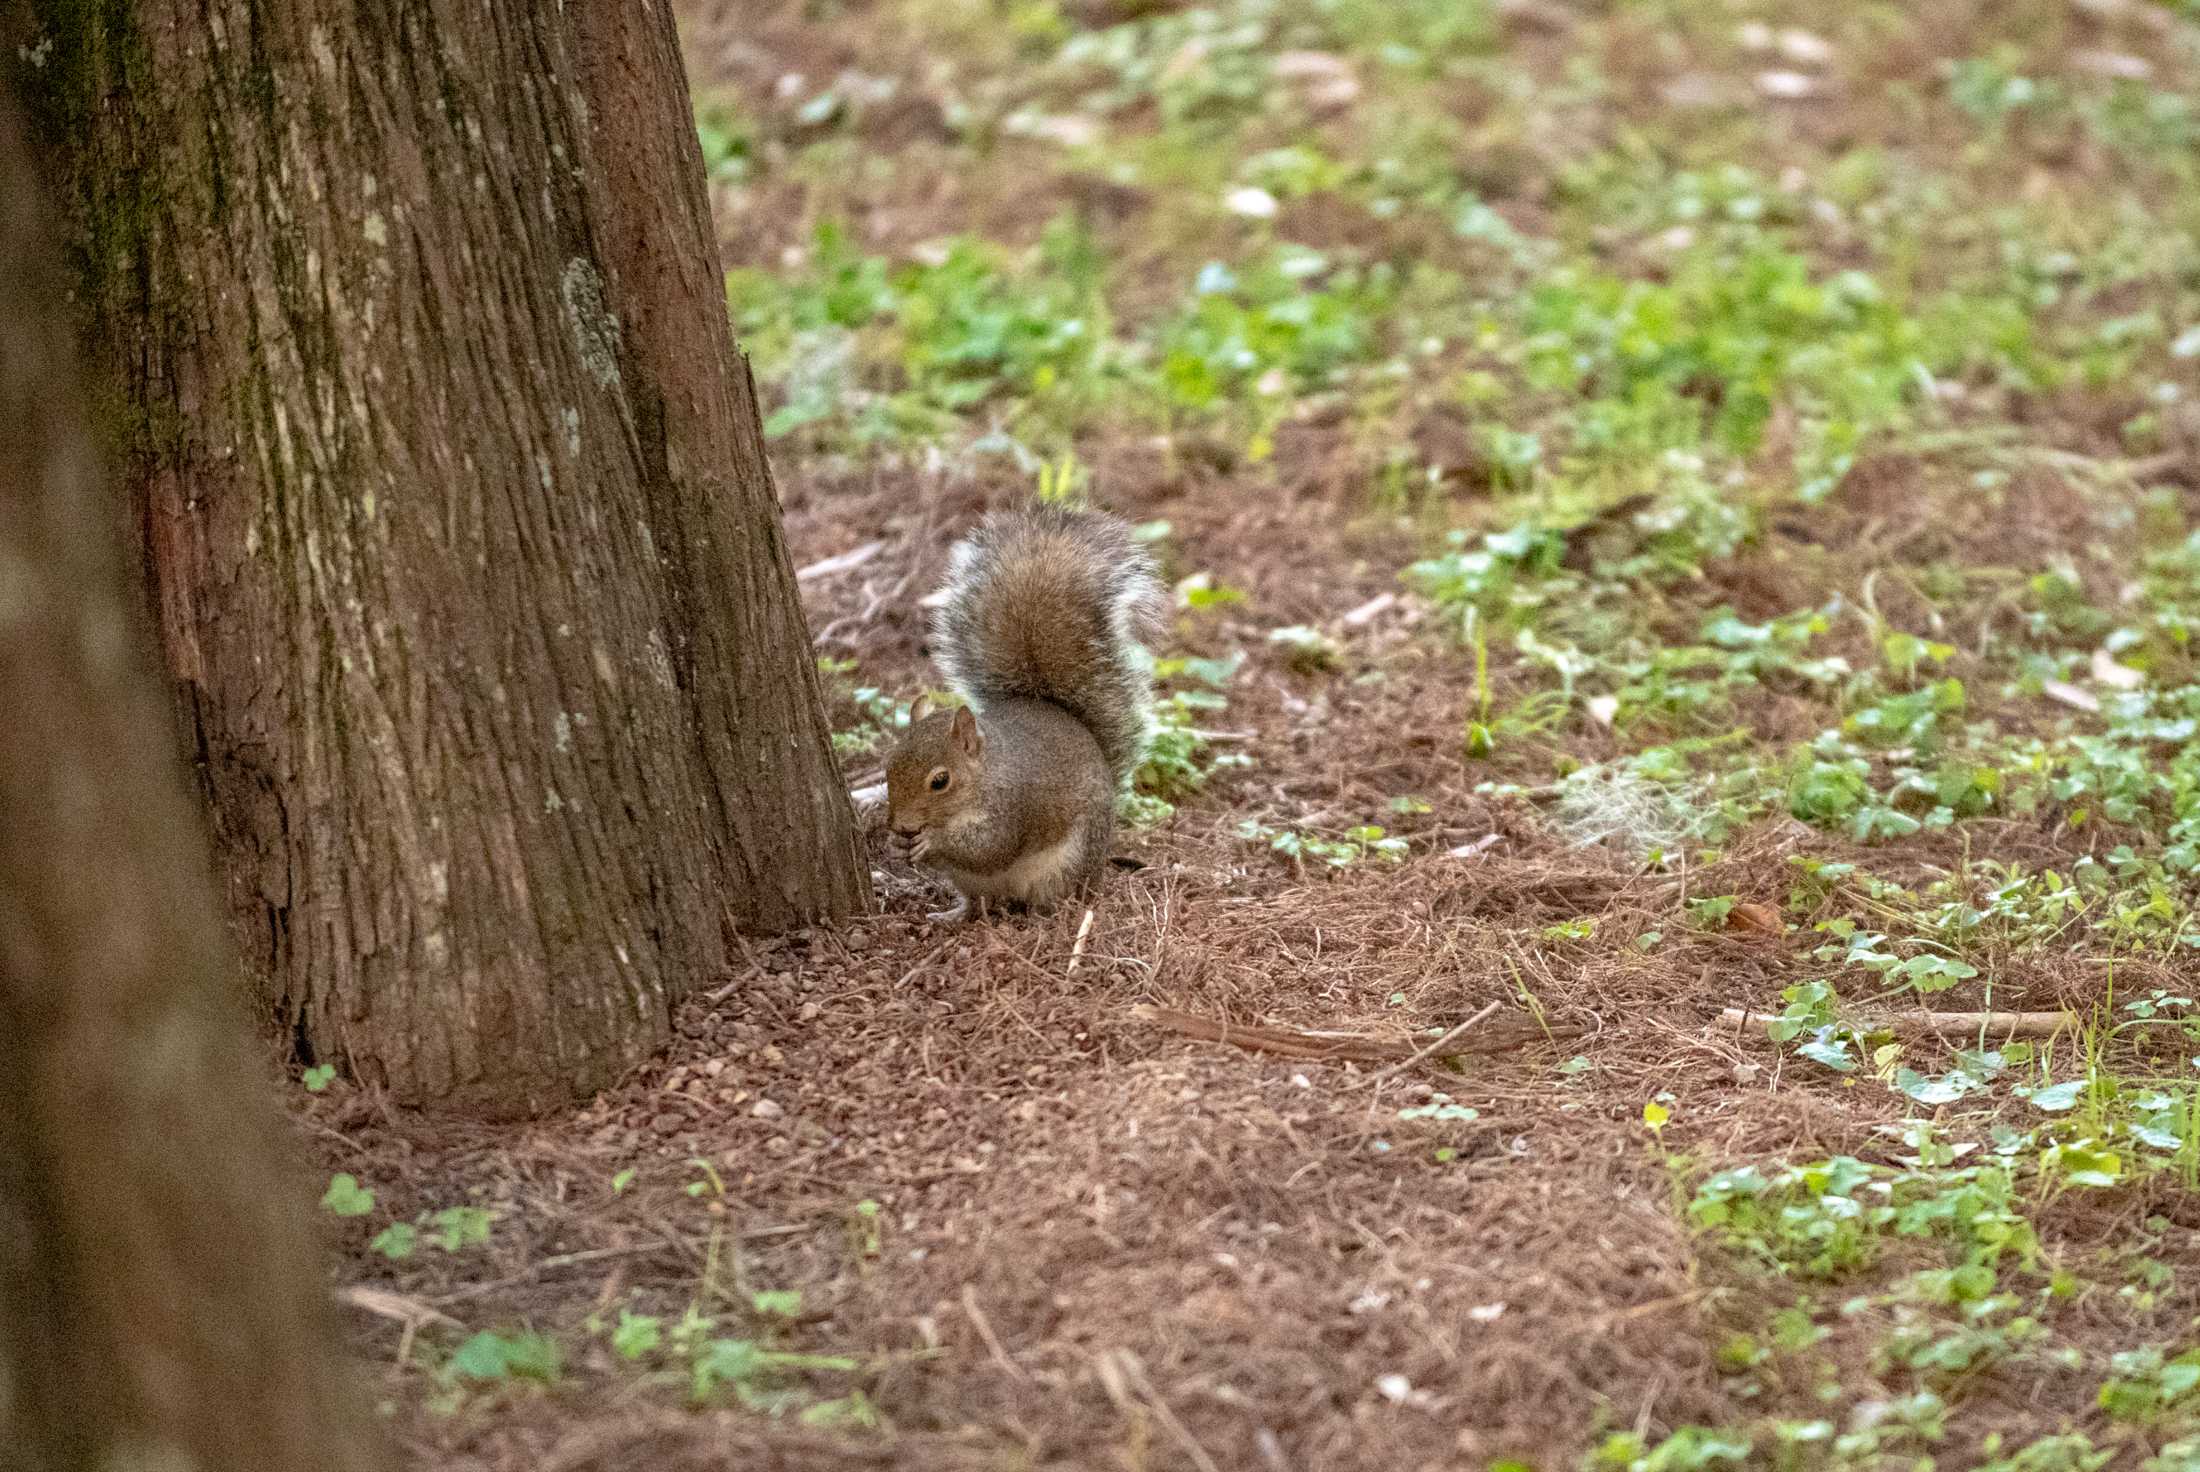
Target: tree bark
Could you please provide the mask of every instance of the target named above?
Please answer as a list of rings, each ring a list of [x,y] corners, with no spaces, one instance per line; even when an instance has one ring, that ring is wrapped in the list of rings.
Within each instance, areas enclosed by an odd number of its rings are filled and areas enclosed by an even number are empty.
[[[362,1472],[383,1462],[335,1373],[335,1346],[304,1215],[303,1182],[283,1167],[279,1130],[233,1005],[232,975],[200,839],[120,555],[110,492],[82,409],[58,250],[43,233],[23,119],[9,87],[0,84],[0,987],[0,1464],[15,1472],[171,1467],[227,1472],[307,1466]]]
[[[236,935],[304,1057],[337,1061],[400,1098],[500,1115],[534,1111],[598,1089],[661,1043],[678,997],[726,967],[732,929],[779,929],[867,902],[852,814],[833,757],[743,362],[730,340],[672,15],[662,0],[612,5],[420,0],[360,7],[329,0],[36,0],[43,28],[20,49],[40,78],[41,118],[67,168],[90,335],[116,385],[151,607],[209,805]]]

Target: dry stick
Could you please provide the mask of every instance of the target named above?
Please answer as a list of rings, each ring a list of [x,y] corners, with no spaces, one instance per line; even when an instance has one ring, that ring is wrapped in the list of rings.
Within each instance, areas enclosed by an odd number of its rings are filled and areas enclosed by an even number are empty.
[[[1010,1358],[1000,1340],[978,1304],[973,1285],[966,1283],[961,1290],[961,1305],[995,1361],[1014,1379],[1029,1382],[1030,1376]]]
[[[333,1297],[338,1301],[379,1317],[407,1323],[436,1322],[458,1327],[459,1321],[441,1312],[423,1300],[362,1284],[342,1286],[334,1291]]]
[[[1136,1357],[1125,1355],[1121,1365],[1149,1403],[1157,1417],[1199,1468],[1204,1472],[1219,1472],[1219,1467],[1152,1384]]]
[[[946,940],[936,945],[902,976],[896,986],[897,990],[907,988],[911,982],[934,962],[947,952],[954,941]]]
[[[797,569],[796,577],[797,583],[804,583],[853,569],[869,561],[885,548],[885,541],[872,541]]]
[[[363,1285],[353,1285],[337,1290],[335,1296],[339,1301],[378,1316],[395,1320],[401,1324],[401,1332],[393,1363],[399,1366],[406,1364],[419,1330],[424,1324],[437,1323],[462,1328],[460,1321],[437,1310],[423,1301]]]
[[[908,571],[890,588],[882,593],[874,591],[871,584],[865,584],[866,604],[861,611],[835,619],[818,632],[812,642],[820,649],[841,639],[845,630],[858,630],[870,624],[884,608],[900,606],[916,573],[917,565],[912,563]]]
[[[1342,615],[1339,621],[1345,628],[1360,628],[1396,605],[1400,600],[1395,592],[1384,592]]]
[[[1253,1024],[1235,1023],[1148,1004],[1137,1004],[1128,1010],[1132,1019],[1152,1023],[1193,1039],[1233,1046],[1257,1053],[1330,1062],[1386,1063],[1410,1058],[1412,1050],[1406,1040],[1391,1041],[1363,1034],[1313,1031]],[[1478,1054],[1500,1052],[1535,1042],[1582,1035],[1582,1028],[1539,1026],[1531,1032],[1475,1040],[1464,1046],[1439,1039],[1437,1046]]]
[[[2006,1037],[2043,1038],[2077,1026],[2080,1020],[2072,1012],[2056,1010],[2023,1012],[1989,1011],[1907,1013],[1875,1021],[1872,1026],[1882,1026],[1898,1034],[1910,1035],[1976,1032],[1981,1029]],[[1753,1021],[1777,1021],[1777,1014],[1742,1008],[1722,1008],[1721,1021],[1741,1028]]]
[[[1493,1000],[1466,1020],[1405,1059],[1370,1076],[1366,1081],[1366,1087],[1374,1087],[1428,1058],[1435,1055],[1498,1010],[1500,1002]]]
[[[515,1286],[547,1273],[595,1262],[642,1256],[661,1251],[691,1251],[688,1245],[673,1237],[665,1237],[653,1242],[581,1250],[542,1259],[507,1277],[469,1285],[424,1302],[436,1307],[472,1300]],[[736,1235],[743,1242],[792,1235],[817,1230],[813,1224],[791,1223],[743,1230]]]
[[[1225,1044],[1272,1055],[1330,1061],[1382,1062],[1398,1056],[1400,1045],[1360,1035],[1318,1033],[1252,1024],[1232,1023],[1147,1004],[1135,1004],[1129,1011],[1134,1020],[1151,1022],[1197,1040]]]
[[[1596,1321],[1606,1330],[1620,1323],[1673,1308],[1680,1307],[1704,1298],[1711,1290],[1698,1288],[1617,1310],[1609,1311],[1598,1316]]]
[[[1217,1464],[1174,1413],[1152,1384],[1134,1354],[1124,1348],[1104,1352],[1095,1363],[1103,1386],[1118,1404],[1128,1410],[1127,1403],[1143,1402],[1201,1472],[1220,1472]]]
[[[583,1250],[542,1259],[507,1277],[470,1285],[427,1301],[433,1308],[479,1298],[533,1279],[546,1273],[594,1262],[648,1254],[665,1250],[673,1244],[661,1240],[651,1243]]]
[[[1073,944],[1073,948],[1066,967],[1065,974],[1074,973],[1085,951],[1094,920],[1095,913],[1093,908],[1087,907],[1084,913]]]

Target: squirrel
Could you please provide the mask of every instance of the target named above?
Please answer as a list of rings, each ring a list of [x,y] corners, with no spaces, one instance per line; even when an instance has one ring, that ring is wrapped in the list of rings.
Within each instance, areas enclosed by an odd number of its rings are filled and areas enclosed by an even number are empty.
[[[1104,513],[1045,506],[991,515],[953,550],[930,629],[934,661],[963,705],[941,710],[921,696],[887,764],[888,816],[896,852],[943,874],[960,894],[959,903],[930,917],[953,922],[1000,899],[1045,914],[1072,891],[1090,890],[1108,861],[1118,788],[1142,760],[1150,737],[1153,676],[1141,636],[1159,628],[1161,601],[1154,565],[1122,521]]]

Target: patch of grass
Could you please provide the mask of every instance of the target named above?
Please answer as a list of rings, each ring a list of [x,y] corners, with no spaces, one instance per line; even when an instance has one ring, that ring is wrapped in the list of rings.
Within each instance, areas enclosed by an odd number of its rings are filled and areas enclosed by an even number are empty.
[[[921,259],[898,265],[860,251],[839,226],[822,225],[800,272],[735,271],[728,278],[729,300],[744,344],[784,396],[765,424],[774,438],[830,423],[859,445],[940,439],[963,415],[1008,408],[1010,428],[1072,427],[1095,398],[1117,352],[1098,290],[1090,241],[1067,220],[1049,232],[1035,252],[1019,255],[971,238],[953,239]]]

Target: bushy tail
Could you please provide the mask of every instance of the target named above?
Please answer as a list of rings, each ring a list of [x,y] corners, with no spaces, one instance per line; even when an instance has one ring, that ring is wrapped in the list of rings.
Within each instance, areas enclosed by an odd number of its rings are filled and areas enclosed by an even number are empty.
[[[950,686],[981,713],[989,702],[1019,697],[1046,700],[1068,711],[1091,731],[1118,781],[1134,769],[1144,756],[1151,720],[1151,676],[1141,643],[1161,622],[1161,592],[1152,561],[1118,518],[1101,513],[1042,507],[991,515],[951,553],[944,600],[932,618],[933,655]]]

